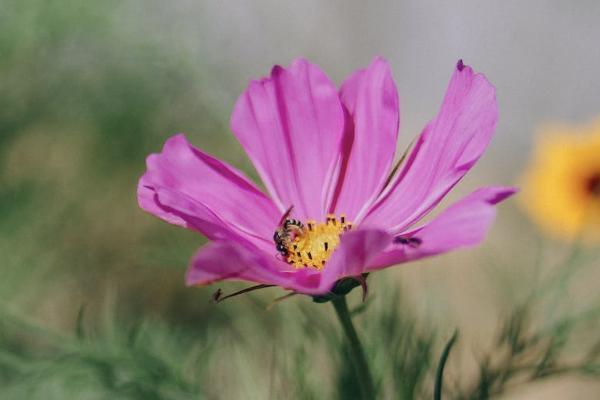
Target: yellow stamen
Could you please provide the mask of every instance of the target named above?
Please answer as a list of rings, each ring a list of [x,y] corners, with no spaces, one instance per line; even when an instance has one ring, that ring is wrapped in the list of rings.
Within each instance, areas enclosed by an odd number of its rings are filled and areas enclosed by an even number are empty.
[[[318,223],[315,221],[307,221],[305,228],[294,237],[291,243],[291,248],[288,254],[287,262],[297,268],[312,267],[321,270],[335,249],[339,244],[341,235],[352,227],[351,223],[346,221],[345,215],[341,215],[340,221],[336,219],[335,215],[329,214],[324,223]]]

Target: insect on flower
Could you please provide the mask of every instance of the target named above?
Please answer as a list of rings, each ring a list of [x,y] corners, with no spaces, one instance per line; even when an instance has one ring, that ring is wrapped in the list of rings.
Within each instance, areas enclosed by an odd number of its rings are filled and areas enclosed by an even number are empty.
[[[378,56],[367,68],[356,71],[337,89],[319,67],[303,59],[297,59],[287,68],[275,66],[268,77],[251,82],[235,104],[231,118],[231,129],[252,161],[266,188],[265,194],[240,171],[192,146],[181,133],[167,140],[162,151],[147,158],[147,170],[138,184],[138,200],[141,208],[168,222],[198,231],[210,240],[193,258],[186,277],[188,285],[204,285],[225,279],[250,281],[263,285],[277,285],[295,292],[313,295],[327,294],[343,278],[355,277],[362,282],[367,273],[398,264],[477,244],[483,240],[495,216],[495,205],[516,192],[510,187],[483,187],[455,203],[427,223],[420,222],[461,179],[483,154],[491,138],[497,122],[497,108],[494,88],[483,75],[476,73],[460,61],[455,68],[438,115],[425,127],[401,165],[394,160],[399,124],[399,106],[397,92],[389,64]]]
[[[278,227],[274,234],[273,239],[276,245],[276,250],[285,258],[289,257],[290,247],[292,247],[292,241],[296,235],[302,235],[304,232],[304,226],[301,221],[294,219],[288,219],[293,209],[292,205],[283,215],[279,222]]]

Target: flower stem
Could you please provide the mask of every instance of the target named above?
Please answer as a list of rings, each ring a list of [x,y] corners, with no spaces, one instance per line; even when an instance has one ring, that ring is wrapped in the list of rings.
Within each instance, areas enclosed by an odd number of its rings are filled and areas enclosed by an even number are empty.
[[[443,381],[443,377],[444,369],[452,348],[456,341],[458,336],[458,330],[456,330],[444,348],[438,366],[436,374],[434,392],[434,400],[442,400]]]
[[[332,300],[333,305],[350,345],[350,350],[351,356],[356,373],[359,379],[359,384],[362,394],[362,398],[366,400],[373,399],[375,395],[375,391],[373,382],[363,348],[361,344],[353,324],[346,300],[346,296],[335,296]]]

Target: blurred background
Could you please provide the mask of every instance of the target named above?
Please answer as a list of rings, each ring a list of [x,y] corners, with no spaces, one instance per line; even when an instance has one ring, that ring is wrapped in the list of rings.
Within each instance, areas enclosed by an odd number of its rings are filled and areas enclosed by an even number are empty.
[[[451,198],[483,184],[516,184],[529,156],[536,130],[546,122],[588,123],[600,113],[599,1],[506,1],[500,2],[362,1],[209,1],[107,0],[99,2],[67,0],[0,0],[0,300],[2,304],[0,339],[0,398],[332,398],[322,393],[309,394],[311,385],[344,388],[344,380],[321,366],[317,359],[336,357],[322,329],[338,330],[332,311],[298,295],[266,312],[264,307],[283,292],[274,289],[214,306],[208,300],[217,287],[185,289],[183,277],[189,258],[204,238],[168,225],[140,211],[134,193],[148,153],[157,152],[168,137],[182,131],[197,146],[257,177],[228,128],[231,107],[249,80],[266,75],[273,64],[286,64],[301,55],[320,65],[336,83],[380,54],[390,62],[401,98],[400,151],[436,113],[456,61],[461,58],[497,86],[501,120],[489,151]],[[436,332],[430,344],[434,361],[456,326],[461,330],[459,347],[447,368],[450,381],[467,388],[479,378],[477,362],[510,311],[536,291],[539,276],[548,275],[571,251],[568,245],[544,237],[517,208],[514,200],[500,206],[499,217],[486,243],[479,248],[386,270],[371,280],[372,311],[390,330],[389,307],[411,326],[388,333],[397,338],[422,325],[423,338]],[[535,314],[535,327],[596,307],[599,273],[587,267]],[[503,398],[599,398],[599,379],[572,373],[506,391]],[[597,340],[597,325],[585,325],[572,346],[563,349],[569,356],[588,351],[587,340]],[[375,344],[383,333],[367,315],[362,328]],[[374,363],[383,371],[386,364],[374,349]],[[244,285],[222,284],[224,291],[239,289]],[[268,361],[256,367],[256,354]],[[407,390],[405,398],[421,398]]]

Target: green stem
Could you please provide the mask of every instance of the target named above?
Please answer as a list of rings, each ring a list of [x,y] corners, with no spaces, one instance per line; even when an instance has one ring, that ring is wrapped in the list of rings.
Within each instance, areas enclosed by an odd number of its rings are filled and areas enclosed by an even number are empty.
[[[363,399],[368,400],[373,399],[375,395],[375,391],[373,382],[363,348],[361,344],[353,324],[347,304],[345,296],[335,296],[332,300],[336,312],[350,345],[350,351],[353,363],[356,373],[359,378],[359,385],[361,389]]]
[[[442,353],[438,366],[436,374],[434,393],[434,400],[442,400],[443,381],[443,377],[444,369],[452,348],[456,341],[458,336],[458,330],[456,330],[446,345]]]

